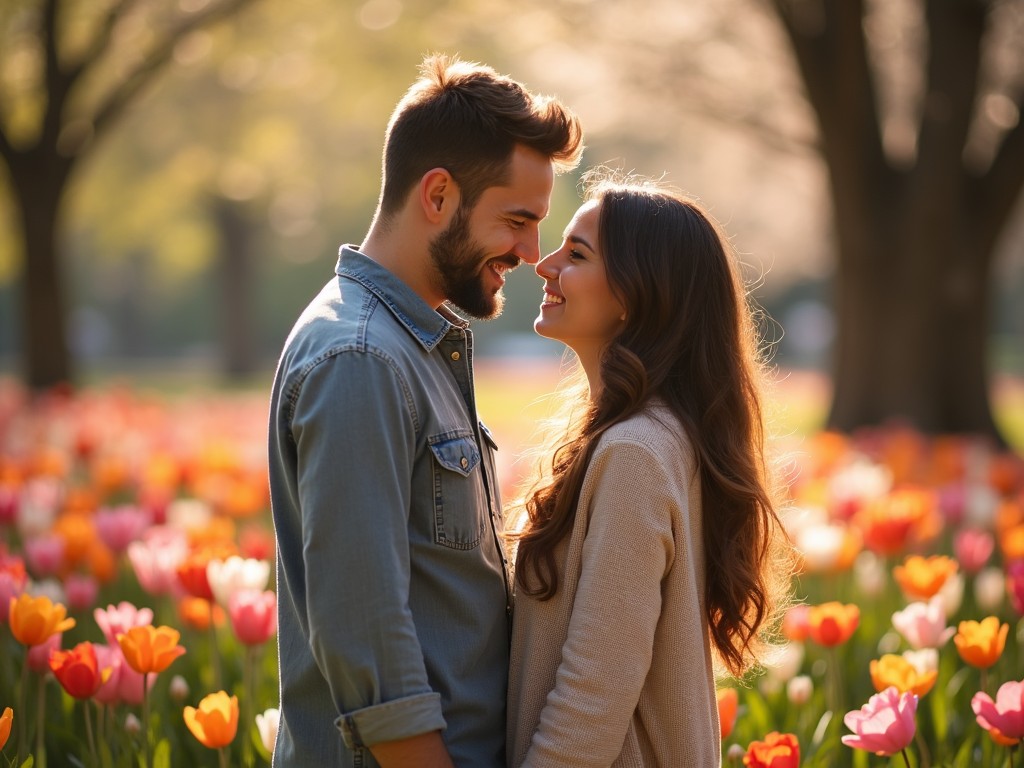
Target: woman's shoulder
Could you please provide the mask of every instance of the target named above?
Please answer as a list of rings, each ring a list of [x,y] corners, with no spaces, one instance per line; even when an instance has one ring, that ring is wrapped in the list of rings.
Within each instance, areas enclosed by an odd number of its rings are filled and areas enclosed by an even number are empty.
[[[658,401],[650,401],[642,409],[609,427],[600,437],[596,451],[615,450],[616,446],[633,445],[644,449],[654,457],[677,456],[683,454],[688,461],[692,456],[693,450],[687,431],[676,415],[666,406]]]

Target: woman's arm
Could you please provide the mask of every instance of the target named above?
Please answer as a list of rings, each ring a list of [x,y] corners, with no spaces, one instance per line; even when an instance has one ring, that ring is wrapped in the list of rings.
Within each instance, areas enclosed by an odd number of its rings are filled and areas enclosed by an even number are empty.
[[[661,613],[661,584],[674,559],[673,517],[687,501],[674,496],[660,459],[648,446],[622,441],[600,445],[591,462],[581,498],[592,488],[589,506],[576,514],[589,517],[582,553],[581,572],[554,690],[549,695],[523,766],[531,768],[608,768],[620,753],[650,667],[655,633]]]

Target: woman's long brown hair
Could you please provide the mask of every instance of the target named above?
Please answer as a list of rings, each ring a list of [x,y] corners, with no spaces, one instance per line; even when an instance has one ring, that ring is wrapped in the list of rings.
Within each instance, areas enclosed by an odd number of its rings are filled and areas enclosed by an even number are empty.
[[[766,455],[760,390],[763,376],[754,318],[725,236],[695,202],[652,184],[603,180],[592,187],[588,198],[600,200],[598,241],[612,289],[627,310],[624,328],[605,350],[601,362],[602,390],[554,453],[544,477],[525,502],[528,518],[518,539],[517,578],[520,590],[549,600],[559,588],[554,550],[572,529],[584,476],[599,437],[612,425],[626,419],[656,397],[678,417],[693,448],[700,477],[702,526],[706,574],[705,609],[713,645],[729,673],[739,676],[759,658],[761,630],[776,617],[789,583],[789,569],[776,567],[787,551],[776,510],[775,489]]]

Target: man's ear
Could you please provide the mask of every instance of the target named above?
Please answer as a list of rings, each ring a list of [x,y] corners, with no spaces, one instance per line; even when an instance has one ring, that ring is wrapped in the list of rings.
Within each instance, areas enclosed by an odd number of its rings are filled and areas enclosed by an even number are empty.
[[[450,173],[446,169],[438,167],[430,170],[422,176],[418,188],[419,202],[424,215],[429,222],[435,224],[444,224],[452,217],[459,206],[460,200],[460,190]]]

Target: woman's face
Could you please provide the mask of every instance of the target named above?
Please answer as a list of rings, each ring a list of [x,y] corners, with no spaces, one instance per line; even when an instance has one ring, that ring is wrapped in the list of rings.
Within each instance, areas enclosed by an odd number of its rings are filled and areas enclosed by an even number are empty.
[[[565,231],[561,247],[541,260],[536,267],[537,274],[544,279],[544,297],[534,327],[539,335],[561,341],[574,350],[584,365],[597,364],[602,350],[621,329],[625,318],[625,309],[611,290],[598,237],[600,202],[588,201],[578,210]]]

